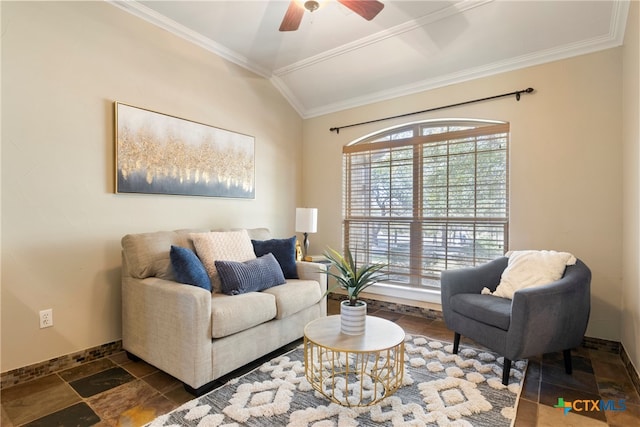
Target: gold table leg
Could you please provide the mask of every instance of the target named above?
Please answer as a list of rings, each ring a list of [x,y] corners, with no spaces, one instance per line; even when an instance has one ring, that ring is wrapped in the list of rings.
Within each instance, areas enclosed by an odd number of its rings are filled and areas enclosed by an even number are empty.
[[[335,351],[330,348],[319,345],[305,337],[304,342],[305,375],[312,387],[331,401],[344,406],[367,406],[375,404],[392,394],[402,386],[404,373],[404,342],[390,348],[378,351],[365,352],[347,351]]]

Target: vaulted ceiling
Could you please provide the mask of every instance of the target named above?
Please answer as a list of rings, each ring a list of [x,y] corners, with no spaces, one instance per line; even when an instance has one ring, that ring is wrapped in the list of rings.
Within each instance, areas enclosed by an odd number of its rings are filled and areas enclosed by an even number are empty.
[[[320,9],[305,12],[298,31],[280,32],[279,27],[290,1],[277,0],[185,1],[107,1],[252,71],[270,80],[303,118],[307,118],[476,78],[622,45],[629,1],[563,1],[481,0],[413,1],[382,0],[384,8],[373,20],[367,21],[337,1],[320,0]]]

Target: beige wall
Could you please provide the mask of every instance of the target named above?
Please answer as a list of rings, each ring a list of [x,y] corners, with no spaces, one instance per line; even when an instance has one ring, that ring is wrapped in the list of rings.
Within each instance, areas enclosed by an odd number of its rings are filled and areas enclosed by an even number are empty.
[[[300,192],[298,163],[303,121],[268,81],[103,2],[2,3],[2,330],[1,372],[6,371],[120,339],[120,239],[125,233],[189,227],[266,226],[282,237],[293,234],[293,216]],[[256,170],[256,200],[241,200],[199,197],[113,194],[113,105],[115,100],[255,136]],[[53,307],[54,328],[38,329],[38,311]]]
[[[319,253],[327,246],[341,246],[341,147],[350,140],[404,121],[398,120],[343,130],[337,135],[328,131],[331,127],[433,107],[533,86],[537,92],[520,100],[504,99],[409,118],[413,120],[449,117],[470,117],[510,121],[512,129],[510,249],[547,248],[572,251],[592,268],[592,315],[587,335],[622,342],[636,364],[640,366],[640,323],[638,213],[640,151],[638,147],[638,2],[632,2],[627,38],[637,44],[460,84],[316,118],[303,122],[267,81],[105,3],[1,3],[2,30],[2,284],[1,301],[2,372],[120,339],[119,240],[125,233],[186,227],[269,226],[281,237],[293,232],[293,207],[302,204],[319,208],[319,232],[311,236],[311,253]],[[113,104],[115,100],[256,136],[256,200],[242,200],[192,197],[113,194]],[[38,330],[38,310],[53,307],[55,327]],[[297,166],[302,158],[304,174]]]
[[[307,120],[304,124],[304,202],[319,209],[318,233],[312,237],[310,252],[321,252],[326,246],[341,247],[341,148],[350,141],[377,130],[410,120],[450,117],[465,117],[508,121],[511,125],[510,170],[510,249],[553,249],[570,251],[585,261],[592,270],[592,311],[587,335],[620,341],[622,204],[621,195],[621,48],[601,52],[494,76]],[[537,91],[517,102],[513,98],[475,104],[428,114],[341,130],[339,134],[329,132],[330,127],[360,122],[523,89],[532,86]]]
[[[634,0],[630,7],[623,51],[623,116],[623,231],[622,310],[622,324],[621,341],[637,371],[640,372],[640,185],[640,103],[640,2]]]

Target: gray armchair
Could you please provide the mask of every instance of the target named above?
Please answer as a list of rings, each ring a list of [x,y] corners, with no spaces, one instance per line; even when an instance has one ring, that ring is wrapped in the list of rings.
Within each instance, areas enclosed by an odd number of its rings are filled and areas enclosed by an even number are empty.
[[[508,385],[512,360],[563,350],[566,374],[571,374],[571,349],[581,345],[588,321],[590,312],[590,292],[591,270],[579,259],[575,265],[567,266],[562,278],[550,284],[516,291],[512,300],[480,293],[484,286],[494,292],[499,283],[502,273],[507,266],[508,258],[502,257],[479,266],[445,271],[441,275],[441,293],[443,314],[447,327],[455,332],[453,353],[457,353],[461,334],[498,353],[504,357],[502,384]]]

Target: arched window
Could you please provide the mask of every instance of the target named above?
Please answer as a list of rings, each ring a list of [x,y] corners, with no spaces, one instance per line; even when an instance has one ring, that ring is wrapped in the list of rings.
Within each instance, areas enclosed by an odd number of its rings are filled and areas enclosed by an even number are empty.
[[[476,265],[503,255],[507,249],[508,235],[508,153],[509,123],[472,120],[439,120],[407,124],[382,131],[353,142],[343,148],[344,195],[344,246],[350,248],[359,263],[380,262],[387,264],[390,283],[415,288],[439,290],[440,272],[447,269]]]

